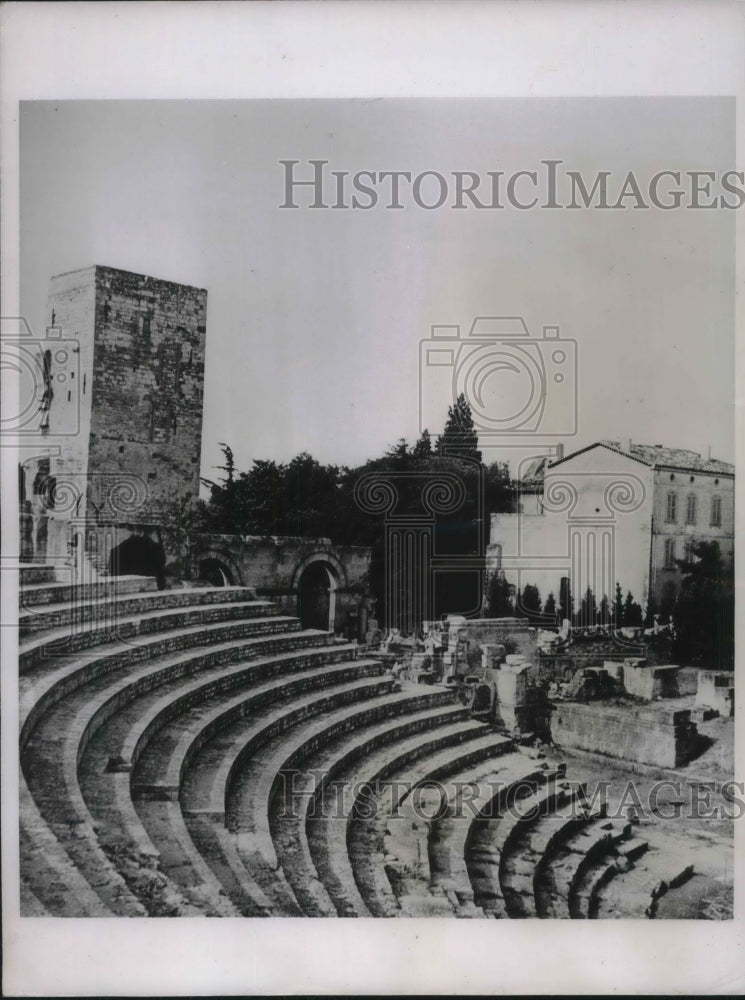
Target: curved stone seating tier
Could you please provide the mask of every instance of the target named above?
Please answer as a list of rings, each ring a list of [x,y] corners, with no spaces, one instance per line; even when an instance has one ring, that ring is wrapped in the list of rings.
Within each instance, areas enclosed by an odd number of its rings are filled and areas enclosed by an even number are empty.
[[[67,803],[62,796],[62,803],[50,806],[45,795],[50,798],[48,782],[36,788],[33,797],[22,773],[19,778],[20,840],[21,872],[37,896],[54,916],[145,916],[147,912],[101,848],[85,810],[81,813],[76,803]]]
[[[444,889],[459,916],[484,915],[476,901],[468,867],[467,858],[477,823],[486,821],[510,799],[510,792],[517,783],[533,783],[543,781],[550,772],[547,767],[517,753],[512,753],[498,762],[500,766],[486,770],[482,766],[457,773],[445,786],[447,798],[443,805],[442,815],[432,820],[428,842],[428,859],[432,884]]]
[[[433,691],[422,693],[420,688],[415,695],[409,691],[391,692],[367,700],[360,706],[346,707],[302,724],[287,738],[272,741],[251,762],[251,774],[247,775],[245,761],[229,783],[231,828],[239,830],[243,851],[250,850],[272,868],[281,868],[304,913],[309,916],[336,916],[336,911],[315,869],[307,842],[305,827],[298,823],[296,799],[312,792],[313,775],[306,772],[316,754],[333,741],[353,732],[364,738],[362,731],[393,717],[407,716],[428,707],[435,708],[453,700],[448,691]]]
[[[406,739],[367,758],[354,773],[354,784],[344,795],[353,797],[349,808],[345,807],[346,822],[343,827],[333,822],[321,837],[316,848],[311,838],[311,847],[325,852],[329,865],[342,870],[338,877],[343,883],[350,868],[367,910],[376,917],[401,915],[384,868],[383,845],[385,830],[380,830],[381,820],[387,824],[391,802],[398,802],[400,793],[394,784],[385,784],[389,776],[409,774],[413,766],[419,764],[420,773],[424,767],[432,769],[431,759],[446,755],[455,767],[462,757],[475,746],[488,753],[496,735],[478,720],[465,719],[461,722],[451,722],[457,717],[455,708],[453,714],[433,735],[427,732]],[[410,780],[400,782],[406,794],[410,788]],[[309,829],[311,835],[318,825],[311,819]]]
[[[583,791],[573,787],[554,773],[541,785],[525,796],[515,800],[496,823],[491,824],[492,843],[499,852],[499,882],[507,913],[511,918],[521,918],[532,915],[532,878],[534,870],[533,860],[524,861],[521,857],[521,846],[530,827],[540,819],[566,805],[570,805]],[[526,884],[525,878],[530,879],[530,888]]]
[[[165,660],[139,664],[121,647],[104,659],[104,672],[95,672],[87,685],[85,679],[91,664],[80,667],[73,661],[56,670],[40,684],[26,691],[22,709],[26,714],[22,735],[22,765],[31,791],[43,815],[66,850],[76,852],[76,863],[84,875],[91,866],[112,867],[107,853],[130,849],[121,843],[116,829],[108,842],[103,835],[103,844],[96,838],[93,820],[81,793],[77,777],[78,764],[89,740],[101,725],[121,711],[128,703],[167,682],[174,682],[201,668],[218,670],[224,661],[245,659],[253,654],[300,645],[317,645],[328,640],[325,632],[308,631],[219,644],[205,652],[202,647]],[[147,899],[158,890],[158,898],[170,894],[170,886],[161,883],[156,871],[142,886],[142,858],[155,853],[143,837],[134,858],[125,855],[120,865]],[[40,701],[33,701],[40,686],[44,692]],[[111,670],[111,660],[117,661],[118,671]],[[200,641],[195,631],[189,639]],[[164,648],[159,644],[152,644],[156,650]],[[83,838],[89,849],[83,849]]]
[[[192,759],[209,740],[235,721],[248,717],[255,721],[262,709],[278,704],[286,714],[288,704],[296,705],[301,695],[360,679],[379,676],[383,668],[375,661],[349,661],[350,647],[321,647],[310,654],[284,654],[252,665],[221,676],[205,685],[197,681],[187,686],[192,690],[179,691],[177,698],[161,697],[136,718],[124,740],[121,757],[122,769],[133,769],[132,792],[134,798],[179,799],[183,777]]]
[[[107,596],[33,606],[19,609],[19,635],[21,639],[66,626],[69,633],[85,624],[100,621],[107,622],[152,611],[192,607],[197,608],[212,604],[225,604],[233,602],[249,603],[264,606],[266,616],[277,612],[277,606],[265,601],[256,601],[254,593],[250,588],[237,587],[137,591],[130,593],[114,593]]]
[[[685,882],[693,875],[694,867],[688,857],[678,857],[674,851],[668,853],[655,849],[650,849],[633,861],[633,866],[616,873],[614,877],[606,879],[597,887],[589,909],[589,916],[597,918],[655,918],[660,897]]]
[[[19,791],[20,831],[20,865],[26,887],[51,915],[78,917],[124,915],[145,915],[146,911],[121,883],[114,886],[123,889],[120,899],[122,906],[117,909],[111,909],[83,876],[40,813],[28,790],[25,780],[21,774]],[[26,907],[22,896],[20,913],[24,916],[35,915]]]
[[[176,680],[165,686],[169,691],[164,694],[162,686],[130,701],[93,735],[80,759],[78,767],[79,779],[85,802],[94,820],[106,833],[101,839],[107,849],[126,847],[141,856],[159,855],[143,826],[132,801],[129,772],[145,749],[149,751],[150,770],[145,771],[144,778],[155,777],[155,787],[145,784],[146,788],[154,798],[169,798],[157,786],[157,768],[165,769],[171,752],[181,736],[199,732],[201,716],[219,711],[214,701],[226,700],[239,708],[241,714],[280,699],[285,699],[310,686],[321,687],[381,670],[378,664],[336,663],[349,655],[353,646],[318,647],[309,653],[297,652],[227,669],[221,668],[188,684]],[[261,680],[268,675],[274,678],[265,684],[257,683],[236,696],[235,689]],[[112,774],[112,756],[125,781],[117,781],[120,775]],[[132,776],[135,794],[144,776]],[[177,785],[170,798],[178,800]]]
[[[215,726],[217,716],[205,717],[204,725],[213,729],[209,739],[201,743],[198,733],[188,736],[200,742],[199,750],[192,755],[187,768],[176,762],[188,744],[181,744],[166,767],[173,773],[182,772],[181,805],[187,827],[195,845],[218,875],[230,872],[226,889],[241,910],[262,910],[268,901],[273,915],[304,915],[281,871],[273,868],[248,843],[249,858],[240,851],[241,839],[233,833],[222,837],[226,813],[226,799],[232,773],[245,762],[259,770],[265,753],[271,755],[270,747],[280,745],[289,731],[303,721],[389,691],[393,682],[389,676],[379,676],[382,668],[378,661],[356,661],[354,665],[361,673],[356,680],[337,685],[322,693],[316,692],[296,699],[290,704],[271,704],[245,717],[233,718]],[[148,830],[152,801],[145,799],[136,801],[137,811]],[[256,892],[257,885],[263,897]]]
[[[23,609],[54,604],[69,603],[73,604],[77,601],[92,600],[109,597],[115,594],[128,594],[143,593],[157,590],[157,583],[154,577],[130,575],[108,578],[102,581],[78,584],[63,582],[44,582],[21,585],[19,605]]]
[[[135,672],[137,668],[154,660],[158,664],[151,673],[152,686],[179,675],[186,676],[199,670],[238,662],[282,648],[292,648],[292,642],[308,642],[311,635],[318,641],[326,641],[326,633],[311,630],[299,631],[294,626],[295,619],[285,619],[278,616],[239,623],[238,627],[221,624],[200,629],[184,630],[174,636],[152,637],[140,644],[115,643],[99,647],[93,655],[62,658],[54,661],[48,668],[43,664],[19,678],[20,696],[21,752],[25,746],[36,724],[59,700],[107,679],[110,675]],[[235,630],[240,637],[231,635]]]
[[[518,915],[522,914],[522,907],[507,907],[501,880],[501,866],[517,835],[542,814],[550,813],[556,801],[557,780],[564,772],[563,764],[554,769],[544,766],[531,773],[517,776],[481,814],[472,825],[466,853],[466,863],[474,893],[474,900],[489,916],[508,917],[517,909]],[[567,790],[565,782],[559,785],[563,797]]]
[[[456,747],[484,733],[484,725],[469,719],[467,711],[457,706],[449,706],[433,711],[429,710],[379,730],[362,744],[349,741],[313,763],[321,778],[316,781],[314,794],[303,799],[299,822],[305,825],[310,850],[317,870],[324,872],[324,884],[340,916],[382,915],[370,910],[357,885],[347,843],[351,818],[375,803],[370,794],[373,788],[389,774],[448,747]]]
[[[581,796],[574,795],[563,804],[557,805],[550,815],[541,816],[531,825],[526,827],[516,838],[509,856],[501,867],[503,891],[508,899],[507,888],[513,899],[515,893],[520,896],[520,916],[533,918],[539,916],[538,898],[548,893],[548,882],[547,867],[562,841],[604,814],[600,812],[589,813]]]
[[[41,902],[32,890],[28,886],[23,878],[20,883],[20,912],[26,917],[44,917],[52,915]],[[84,916],[86,914],[79,914]]]
[[[456,719],[462,720],[466,714],[460,706],[453,706],[450,692],[431,691],[423,705],[418,697],[409,704],[406,713],[391,724],[377,723],[337,739],[304,761],[304,774],[295,774],[296,809],[292,812],[285,810],[283,821],[274,825],[282,843],[275,838],[275,848],[285,871],[295,862],[300,872],[293,881],[302,880],[305,870],[318,875],[339,916],[370,916],[357,888],[347,854],[346,835],[347,825],[364,772],[378,751],[387,751],[388,760],[396,756],[396,741],[411,738]],[[330,850],[326,838],[334,829],[334,848]],[[344,772],[349,774],[349,782],[339,783]]]
[[[621,855],[617,856],[612,851],[590,859],[582,868],[573,883],[569,899],[569,907],[571,919],[593,919],[596,915],[598,901],[597,897],[600,890],[605,884],[621,872],[628,870],[633,863]]]
[[[130,617],[119,617],[108,622],[96,621],[83,624],[72,631],[70,627],[50,630],[43,635],[20,642],[19,663],[19,673],[25,673],[45,659],[60,657],[112,642],[131,642],[143,636],[231,621],[251,619],[261,617],[266,621],[268,605],[264,602],[231,602],[224,604],[215,603],[176,609],[166,609],[142,612]]]
[[[442,888],[429,884],[428,823],[416,813],[420,808],[421,787],[469,769],[483,769],[487,760],[512,750],[513,741],[489,729],[454,749],[445,748],[390,773],[379,783],[374,802],[374,814],[368,818],[353,814],[348,837],[350,854],[357,883],[372,913],[391,913],[394,900],[397,916],[453,915],[453,906]],[[386,882],[382,881],[379,872],[385,872]]]
[[[604,858],[609,858],[618,844],[629,837],[631,825],[602,817],[588,821],[587,825],[567,837],[557,848],[554,854],[543,862],[535,884],[536,911],[539,918],[570,919],[576,915],[571,909],[571,901],[578,882],[589,867]]]

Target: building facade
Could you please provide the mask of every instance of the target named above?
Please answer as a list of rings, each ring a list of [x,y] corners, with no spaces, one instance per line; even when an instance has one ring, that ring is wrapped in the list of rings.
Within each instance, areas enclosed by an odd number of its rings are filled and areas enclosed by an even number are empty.
[[[589,586],[599,602],[604,594],[612,602],[617,582],[644,606],[652,595],[655,606],[664,612],[672,606],[680,588],[682,573],[676,561],[686,558],[694,541],[717,541],[726,560],[734,551],[734,466],[688,450],[602,440],[554,462],[541,461],[533,465],[524,498],[519,499],[515,513],[491,515],[487,566],[489,573],[501,572],[518,593],[527,583],[538,586],[544,599],[552,592],[558,602],[562,579],[569,579],[576,606]],[[542,489],[536,489],[536,479],[542,479]]]

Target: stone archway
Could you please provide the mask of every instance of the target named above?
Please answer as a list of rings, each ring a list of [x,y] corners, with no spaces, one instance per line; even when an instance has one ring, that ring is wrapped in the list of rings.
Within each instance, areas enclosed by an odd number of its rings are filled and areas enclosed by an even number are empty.
[[[198,567],[198,578],[209,583],[213,586],[218,587],[225,587],[234,585],[233,577],[229,567],[221,560],[214,558],[200,559]]]
[[[209,547],[194,555],[192,564],[194,573],[197,579],[208,582],[213,586],[221,587],[226,586],[244,586],[244,578],[240,567],[235,559],[226,551],[221,548]]]
[[[336,591],[346,583],[343,566],[331,553],[314,555],[304,559],[294,574],[293,587],[297,601],[297,613],[303,628],[314,628],[330,632],[334,630],[336,614]]]
[[[165,585],[164,569],[165,565],[165,556],[162,544],[145,535],[134,534],[124,540],[111,551],[108,562],[108,571],[110,576],[131,575],[152,576],[156,577],[159,589],[163,589]]]

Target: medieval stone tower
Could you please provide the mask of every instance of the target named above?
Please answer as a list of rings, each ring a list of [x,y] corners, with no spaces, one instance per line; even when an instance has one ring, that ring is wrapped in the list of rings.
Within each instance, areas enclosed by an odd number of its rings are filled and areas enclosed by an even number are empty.
[[[34,561],[63,556],[70,543],[70,521],[87,525],[127,525],[142,532],[160,523],[170,502],[198,496],[203,402],[207,294],[206,290],[102,266],[95,266],[52,277],[47,309],[47,332],[41,364],[39,426],[42,457],[26,463],[21,480],[22,509],[33,517],[33,539],[26,538],[26,556],[31,542]]]

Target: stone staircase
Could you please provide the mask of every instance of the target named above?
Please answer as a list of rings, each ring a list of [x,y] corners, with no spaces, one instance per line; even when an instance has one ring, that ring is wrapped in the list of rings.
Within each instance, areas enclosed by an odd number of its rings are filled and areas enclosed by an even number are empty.
[[[655,915],[655,899],[685,877],[630,834],[630,828],[592,812],[562,772],[528,756],[508,738],[470,717],[449,688],[397,685],[379,660],[359,656],[357,645],[308,628],[243,587],[157,590],[152,578],[119,577],[76,585],[54,581],[54,567],[31,565],[22,568],[19,630],[21,907],[25,915],[80,916],[322,916],[581,917]]]

